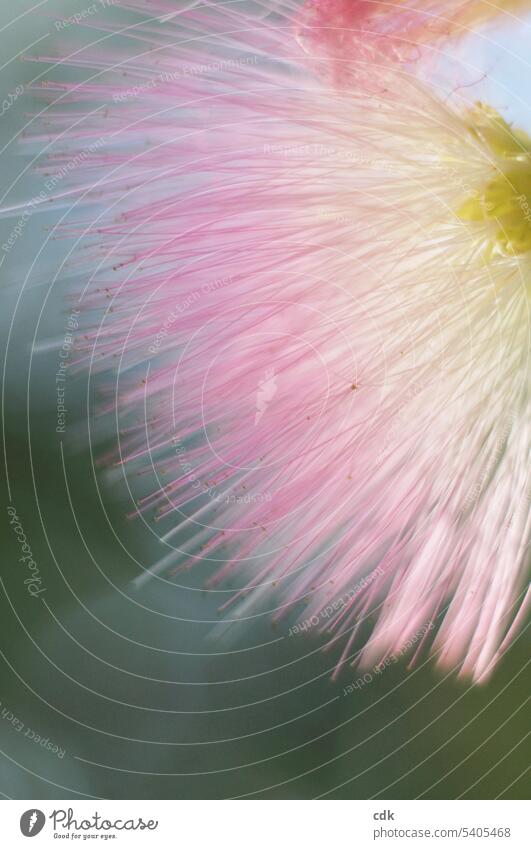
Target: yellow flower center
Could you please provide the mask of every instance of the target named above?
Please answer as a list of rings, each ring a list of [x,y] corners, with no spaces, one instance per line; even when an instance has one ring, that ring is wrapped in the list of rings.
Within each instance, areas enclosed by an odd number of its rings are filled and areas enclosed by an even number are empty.
[[[469,132],[487,147],[492,157],[492,177],[484,186],[474,190],[472,195],[459,207],[458,214],[462,221],[483,222],[487,225],[489,235],[486,253],[489,258],[495,255],[512,256],[522,254],[531,250],[531,138],[522,131],[512,129],[494,109],[478,104],[469,114]]]

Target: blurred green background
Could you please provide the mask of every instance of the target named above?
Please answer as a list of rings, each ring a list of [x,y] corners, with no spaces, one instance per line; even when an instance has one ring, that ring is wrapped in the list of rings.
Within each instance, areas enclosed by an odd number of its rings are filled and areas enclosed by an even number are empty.
[[[521,636],[486,686],[473,687],[426,664],[409,672],[398,664],[351,696],[342,691],[359,673],[346,669],[335,683],[329,678],[334,657],[321,651],[322,639],[313,633],[288,638],[288,626],[273,627],[260,619],[226,643],[211,634],[217,599],[202,592],[206,570],[164,583],[154,580],[135,590],[130,581],[164,553],[142,523],[124,518],[131,506],[119,474],[114,481],[93,466],[86,425],[87,385],[84,375],[67,376],[68,429],[62,442],[55,431],[55,373],[69,310],[67,273],[52,277],[73,243],[46,239],[61,211],[33,213],[2,263],[1,334],[6,349],[3,418],[6,463],[3,467],[0,693],[0,793],[10,798],[225,798],[251,794],[256,798],[309,798],[325,794],[330,798],[524,798],[528,793],[525,770],[529,762],[527,640]],[[53,1],[35,6],[19,0],[15,7],[2,7],[3,62],[2,98],[12,97],[2,117],[2,190],[5,206],[39,194],[42,179],[29,164],[40,144],[24,145],[19,136],[42,104],[29,88],[32,79],[48,70],[64,39],[53,22],[89,4]],[[501,82],[489,82],[500,104],[520,109],[523,123],[529,127],[524,83],[502,48],[488,60]],[[15,505],[47,591],[33,599],[24,588],[19,549],[5,508]],[[7,239],[20,213],[0,219],[0,243]],[[59,753],[38,743],[36,735],[59,747]],[[38,65],[21,57],[38,55],[49,61]],[[514,50],[521,35],[505,35]],[[105,431],[98,452],[105,450]],[[57,68],[50,76],[69,73]]]

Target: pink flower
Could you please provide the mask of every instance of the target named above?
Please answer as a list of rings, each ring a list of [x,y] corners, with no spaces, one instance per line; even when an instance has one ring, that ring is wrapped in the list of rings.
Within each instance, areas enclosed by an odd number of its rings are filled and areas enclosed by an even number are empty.
[[[447,105],[412,74],[407,54],[396,48],[404,31],[426,44],[435,34],[423,21],[429,10],[448,11],[452,26],[486,4],[424,3],[423,18],[396,3],[391,17],[384,3],[310,3],[295,31],[314,57],[318,42],[337,58],[354,50],[350,34],[325,36],[315,28],[332,13],[342,24],[374,25],[388,47],[363,75],[343,75],[339,87],[313,74],[286,18],[274,17],[257,23],[229,7],[199,6],[168,20],[164,2],[134,3],[151,18],[130,31],[129,49],[113,57],[86,52],[77,61],[108,72],[102,80],[69,90],[66,99],[86,103],[86,117],[67,133],[74,148],[101,137],[105,144],[72,174],[72,192],[78,196],[73,227],[84,230],[90,208],[93,278],[85,301],[97,314],[86,352],[96,368],[116,373],[116,411],[122,433],[120,451],[127,477],[139,470],[156,482],[141,502],[143,514],[161,519],[167,554],[153,572],[207,560],[213,567],[212,585],[231,588],[232,618],[305,611],[342,649],[340,664],[350,659],[372,664],[430,640],[439,662],[480,680],[486,678],[521,624],[529,519],[529,297],[531,231],[523,201],[531,190],[530,141],[485,106]],[[56,113],[56,130],[64,128],[64,113]]]

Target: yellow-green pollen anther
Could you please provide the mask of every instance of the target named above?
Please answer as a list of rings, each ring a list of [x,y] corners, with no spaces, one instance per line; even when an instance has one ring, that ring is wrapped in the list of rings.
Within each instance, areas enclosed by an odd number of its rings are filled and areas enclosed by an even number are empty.
[[[496,255],[515,256],[531,250],[531,138],[522,131],[512,129],[495,109],[479,104],[469,114],[469,130],[473,136],[487,146],[492,155],[492,177],[484,187],[480,188],[459,207],[457,214],[464,221],[490,224],[486,255],[489,259]]]

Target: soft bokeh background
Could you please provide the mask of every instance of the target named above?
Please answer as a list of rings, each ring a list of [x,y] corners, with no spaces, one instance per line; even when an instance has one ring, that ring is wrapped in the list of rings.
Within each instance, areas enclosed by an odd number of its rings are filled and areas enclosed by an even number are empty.
[[[226,641],[213,632],[218,598],[202,591],[207,570],[133,589],[131,581],[163,553],[144,524],[124,518],[131,505],[119,473],[114,482],[95,467],[91,450],[104,451],[106,435],[96,447],[88,438],[86,419],[87,385],[83,375],[69,375],[66,390],[68,428],[62,441],[55,431],[55,376],[69,308],[69,269],[56,274],[72,243],[48,239],[51,227],[63,212],[33,213],[1,265],[2,285],[1,333],[7,352],[3,401],[5,464],[2,468],[2,585],[0,589],[0,793],[13,798],[221,798],[251,794],[264,798],[307,798],[325,794],[333,798],[477,798],[526,797],[528,642],[521,636],[487,686],[470,688],[469,683],[441,673],[430,662],[410,671],[397,664],[350,696],[342,691],[359,673],[346,669],[335,683],[329,679],[334,657],[321,651],[322,640],[316,633],[287,637],[288,625],[275,628],[261,618]],[[56,0],[35,4],[21,0],[1,9],[2,99],[24,87],[1,116],[2,167],[0,171],[4,207],[37,195],[44,179],[32,169],[32,157],[43,145],[21,143],[21,136],[43,104],[28,87],[38,77],[66,78],[70,72],[50,66],[68,38],[83,40],[83,32],[59,31],[54,22],[91,4]],[[531,29],[498,26],[461,49],[479,83],[478,96],[486,96],[520,125],[531,128],[531,69],[528,62]],[[31,598],[24,588],[19,548],[8,522],[8,488],[47,588],[39,599]],[[0,243],[5,242],[21,213],[0,219]],[[30,739],[37,734],[64,750],[62,758]],[[102,9],[90,24],[103,27],[107,12]],[[40,65],[26,59],[33,55],[49,60]]]

